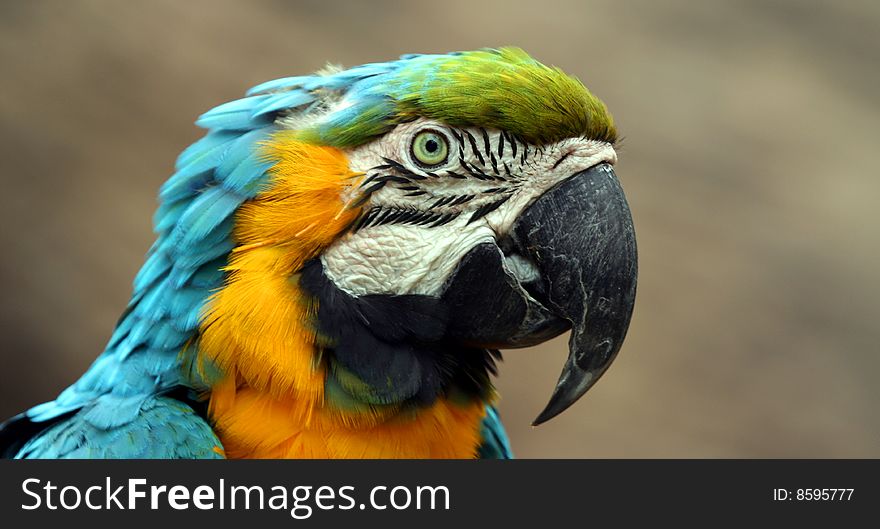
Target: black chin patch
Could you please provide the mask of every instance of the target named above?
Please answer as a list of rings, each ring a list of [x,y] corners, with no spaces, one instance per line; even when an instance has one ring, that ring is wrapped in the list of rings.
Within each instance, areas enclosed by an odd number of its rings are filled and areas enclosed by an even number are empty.
[[[423,295],[377,295],[353,296],[339,289],[324,273],[320,259],[313,259],[304,266],[300,273],[299,284],[305,293],[317,299],[317,330],[330,344],[324,353],[329,365],[329,373],[354,400],[373,405],[397,404],[401,403],[427,405],[453,390],[477,397],[486,397],[491,387],[488,373],[494,373],[494,351],[455,345],[445,339],[450,320],[450,307],[439,298]]]

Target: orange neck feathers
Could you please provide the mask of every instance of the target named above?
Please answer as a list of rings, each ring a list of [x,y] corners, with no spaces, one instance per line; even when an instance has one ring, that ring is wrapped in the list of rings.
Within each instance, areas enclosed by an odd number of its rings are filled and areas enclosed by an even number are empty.
[[[237,246],[229,258],[227,283],[209,299],[199,332],[198,365],[214,364],[225,376],[213,386],[208,411],[229,457],[313,457],[324,458],[349,457],[474,457],[479,440],[479,425],[485,412],[483,403],[458,404],[442,399],[416,413],[396,414],[394,408],[354,414],[334,408],[324,401],[325,364],[321,359],[321,338],[314,329],[315,302],[303,294],[298,285],[297,274],[305,262],[319,255],[359,216],[359,209],[346,207],[341,198],[363,175],[351,172],[344,154],[337,149],[297,142],[294,132],[282,132],[266,145],[266,155],[274,162],[269,187],[255,199],[243,205],[237,213],[234,234]]]

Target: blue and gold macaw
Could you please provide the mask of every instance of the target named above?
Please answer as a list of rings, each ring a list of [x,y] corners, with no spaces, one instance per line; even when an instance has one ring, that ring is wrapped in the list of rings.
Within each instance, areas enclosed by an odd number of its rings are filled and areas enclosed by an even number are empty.
[[[536,61],[520,49],[506,48],[437,55],[408,55],[398,60],[275,80],[255,87],[243,98],[212,109],[196,122],[209,133],[178,156],[175,173],[162,187],[154,224],[158,237],[134,282],[133,295],[105,350],[78,381],[54,399],[7,421],[0,431],[0,447],[7,456],[22,458],[424,458],[511,457],[509,443],[493,405],[496,397],[490,380],[499,349],[532,346],[571,329],[570,355],[550,401],[535,423],[546,421],[572,404],[602,375],[620,348],[630,320],[636,287],[636,248],[630,212],[614,172],[616,129],[606,107],[576,79]]]

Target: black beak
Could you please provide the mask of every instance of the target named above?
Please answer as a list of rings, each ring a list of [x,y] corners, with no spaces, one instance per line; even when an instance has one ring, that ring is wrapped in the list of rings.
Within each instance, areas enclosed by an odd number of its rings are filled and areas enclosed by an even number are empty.
[[[532,424],[538,425],[556,416],[577,401],[605,372],[620,349],[628,328],[635,300],[637,273],[637,255],[634,229],[630,211],[621,187],[611,166],[603,163],[576,174],[547,191],[520,216],[507,239],[501,242],[506,258],[498,247],[488,244],[478,246],[466,256],[449,282],[443,298],[453,309],[448,336],[464,342],[497,348],[522,347],[542,342],[570,328],[569,356],[549,403]],[[513,261],[532,263],[537,270],[535,277],[524,277],[510,266]]]
[[[541,273],[548,308],[571,323],[570,354],[549,403],[532,424],[537,425],[558,415],[582,396],[608,368],[618,352],[626,335],[635,301],[637,274],[637,254],[634,229],[629,207],[614,171],[609,164],[600,164],[567,179],[538,199],[518,220],[513,230],[512,237],[517,248],[533,258]]]

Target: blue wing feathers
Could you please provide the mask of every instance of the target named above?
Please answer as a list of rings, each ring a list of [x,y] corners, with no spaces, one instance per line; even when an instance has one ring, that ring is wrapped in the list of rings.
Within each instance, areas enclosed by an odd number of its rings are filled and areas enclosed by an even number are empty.
[[[265,92],[280,90],[288,90],[294,88],[300,87],[302,83],[312,78],[314,76],[292,76],[268,81],[260,84],[250,89],[246,92],[246,96],[251,96]]]
[[[254,109],[259,107],[261,103],[272,97],[271,95],[256,95],[242,98],[221,104],[204,113],[197,119],[196,124],[201,127],[211,129],[218,128],[214,126],[207,126],[203,124],[203,119],[210,119],[215,116],[226,115],[241,112],[251,115],[254,113]]]
[[[165,397],[149,397],[138,402],[133,400],[127,403],[98,401],[85,412],[52,426],[23,446],[18,455],[19,458],[221,458],[222,445],[208,424],[189,406],[179,401]],[[124,423],[111,419],[118,409],[124,410],[128,407],[135,407],[134,418]]]
[[[212,288],[222,280],[224,272],[220,269],[226,265],[226,258],[222,257],[202,265],[194,270],[187,280],[190,286],[201,291]],[[183,284],[177,284],[174,288],[180,288]]]
[[[258,117],[281,110],[296,108],[312,102],[315,98],[310,92],[303,90],[291,90],[291,91],[267,97],[267,99],[254,109],[253,116]]]
[[[189,247],[201,243],[203,239],[213,232],[216,227],[228,219],[237,208],[244,201],[244,197],[218,186],[214,186],[201,193],[182,216],[170,234],[170,246],[177,248],[181,248],[185,251]]]
[[[187,266],[173,266],[168,277],[172,287],[176,290],[189,286],[197,288],[203,292],[207,289],[215,287],[220,281],[224,274],[222,269],[226,264],[225,254],[220,258],[216,258],[204,263]]]
[[[141,292],[154,285],[156,281],[171,269],[172,263],[165,252],[153,252],[148,255],[147,259],[133,281],[133,286],[134,292]]]
[[[172,324],[170,319],[166,319],[154,326],[146,345],[151,349],[165,350],[180,349],[191,336],[194,329],[183,330],[179,330]],[[172,309],[172,318],[174,317]]]
[[[253,153],[245,159],[230,172],[221,184],[226,189],[233,193],[240,194],[247,196],[253,196],[259,192],[264,181],[265,172],[271,167],[272,163],[267,161],[258,153]]]
[[[228,239],[218,243],[213,247],[199,248],[198,253],[186,254],[178,257],[174,267],[171,272],[173,277],[180,273],[187,273],[206,263],[210,262],[222,256],[226,256],[235,246],[233,241]],[[206,288],[206,295],[208,294],[207,290],[211,290]],[[220,286],[219,282],[216,286]]]
[[[206,300],[204,290],[196,287],[186,287],[177,290],[178,294],[171,300],[169,316],[171,321],[176,321],[185,320],[194,311],[198,311],[199,309]],[[192,330],[185,326],[183,329]]]
[[[180,199],[173,202],[167,202],[160,204],[155,213],[153,219],[154,232],[157,234],[163,234],[175,226],[186,209],[189,204],[189,199]]]
[[[248,97],[218,106],[199,117],[195,124],[203,128],[223,130],[250,130],[271,124],[275,116],[263,115],[255,116],[255,108],[272,95],[258,95],[256,96]]]
[[[486,406],[487,413],[482,423],[481,430],[482,442],[478,450],[478,454],[481,459],[513,459],[513,455],[507,435],[500,418],[499,414],[494,406]]]
[[[260,142],[268,138],[267,129],[257,129],[241,135],[233,141],[229,142],[227,148],[221,156],[215,169],[215,175],[218,181],[223,181],[228,179],[228,175],[241,163],[251,155],[260,149],[256,148]]]
[[[175,163],[175,170],[177,171],[191,164],[196,160],[206,156],[210,156],[214,149],[240,137],[241,133],[237,131],[219,130],[217,131],[212,131],[186,148],[178,157]]]

